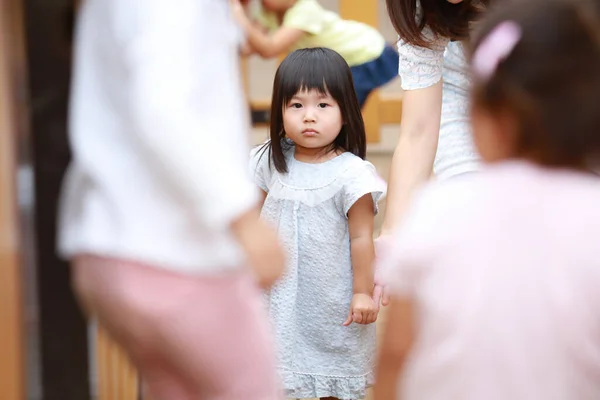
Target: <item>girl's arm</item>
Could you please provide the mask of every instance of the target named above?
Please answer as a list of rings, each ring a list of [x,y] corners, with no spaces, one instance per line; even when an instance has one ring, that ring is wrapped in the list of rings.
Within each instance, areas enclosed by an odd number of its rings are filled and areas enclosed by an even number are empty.
[[[428,180],[432,173],[433,165],[438,143],[442,103],[442,81],[433,86],[422,89],[405,91],[403,98],[403,114],[399,140],[394,152],[388,184],[388,196],[386,212],[381,235],[390,234],[398,225],[415,189]]]
[[[394,400],[398,398],[397,391],[398,380],[402,371],[407,355],[412,345],[414,334],[414,329],[413,306],[411,300],[404,298],[394,298],[390,304],[384,331],[383,339],[376,368],[377,383],[374,388],[374,397],[378,400]]]
[[[354,294],[363,294],[372,295],[374,284],[374,270],[373,266],[374,258],[373,229],[374,231],[374,208],[371,193],[360,198],[350,209],[348,213],[348,218],[353,274],[353,288]]]
[[[264,58],[270,58],[278,56],[286,51],[295,43],[302,38],[305,32],[294,28],[281,27],[277,31],[270,35],[264,32],[250,23],[243,23],[243,27],[246,33],[248,42],[254,52]]]
[[[372,195],[369,194],[362,197],[352,206],[348,212],[348,218],[353,276],[353,297],[351,307],[348,318],[344,324],[349,325],[353,322],[364,324],[375,322],[378,312],[377,306],[373,300],[372,296],[374,285],[374,269],[373,265],[375,256],[373,239],[374,219],[374,208]]]
[[[235,0],[233,0],[233,12],[236,19],[246,34],[248,45],[252,48],[253,52],[264,58],[270,58],[275,57],[286,51],[295,43],[305,35],[304,31],[298,29],[285,27],[280,28],[271,35],[265,32],[248,18],[243,7]]]
[[[247,40],[241,45],[240,52],[242,57],[247,57],[251,55],[252,55],[256,52],[255,50]],[[252,24],[255,28],[259,30],[265,34],[267,34],[267,32],[265,28],[261,26],[258,22],[254,21],[253,20]]]

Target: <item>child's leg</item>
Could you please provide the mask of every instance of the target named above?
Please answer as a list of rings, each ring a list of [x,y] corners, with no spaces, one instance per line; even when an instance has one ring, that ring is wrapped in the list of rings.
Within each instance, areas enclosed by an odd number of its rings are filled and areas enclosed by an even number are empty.
[[[243,273],[223,277],[195,278],[123,261],[84,257],[74,263],[74,284],[85,307],[96,315],[105,328],[128,353],[147,385],[153,400],[222,399],[259,400],[280,399],[266,318],[258,291],[250,277]]]
[[[351,67],[355,89],[361,108],[363,107],[372,91],[388,83],[398,76],[398,70],[399,58],[398,54],[392,46],[386,45],[381,55],[375,60],[359,65]]]
[[[351,67],[351,71],[353,78],[355,92],[361,109],[363,108],[367,100],[369,95],[374,87],[373,83],[371,81],[370,72],[367,65],[358,65],[360,66]]]

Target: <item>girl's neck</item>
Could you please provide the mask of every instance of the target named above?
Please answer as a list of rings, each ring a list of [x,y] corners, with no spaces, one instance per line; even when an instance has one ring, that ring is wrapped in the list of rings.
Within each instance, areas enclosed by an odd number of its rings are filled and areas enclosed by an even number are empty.
[[[322,163],[330,160],[338,156],[344,152],[343,150],[334,148],[330,146],[317,148],[308,148],[295,144],[294,158],[298,161],[315,164]]]

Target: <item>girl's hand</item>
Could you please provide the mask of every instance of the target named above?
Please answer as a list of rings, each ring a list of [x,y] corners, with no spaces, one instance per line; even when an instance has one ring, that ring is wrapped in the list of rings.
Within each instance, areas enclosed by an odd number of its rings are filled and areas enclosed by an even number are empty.
[[[389,249],[391,242],[391,235],[383,234],[374,240],[375,248],[376,265],[375,276],[375,285],[372,298],[379,309],[380,304],[386,307],[389,303],[389,296],[388,289],[382,280],[382,272],[377,263],[377,259],[381,259]]]
[[[348,326],[354,322],[360,324],[369,324],[374,322],[377,320],[378,312],[378,306],[370,295],[359,293],[358,294],[354,294],[351,302],[349,316],[342,326]]]

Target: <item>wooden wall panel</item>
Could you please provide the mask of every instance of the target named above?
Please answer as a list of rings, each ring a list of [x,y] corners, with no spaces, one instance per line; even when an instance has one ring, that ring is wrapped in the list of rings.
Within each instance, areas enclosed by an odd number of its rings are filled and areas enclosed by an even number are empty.
[[[339,10],[342,18],[362,22],[378,28],[379,24],[378,17],[378,0],[339,0]],[[381,98],[378,90],[372,92],[363,110],[363,114],[368,143],[375,143],[380,141],[380,131],[381,127],[380,114],[380,110]]]
[[[16,75],[19,62],[21,38],[18,3],[14,1],[6,1],[0,8],[0,399],[5,400],[25,400],[25,357],[23,337],[23,315],[22,308],[20,234],[18,223],[18,211],[16,181],[16,175],[18,132],[18,116],[17,85],[21,82]]]
[[[135,370],[122,350],[101,327],[97,331],[96,350],[96,354],[98,377],[98,400],[137,400],[139,395],[139,384],[137,374]]]

